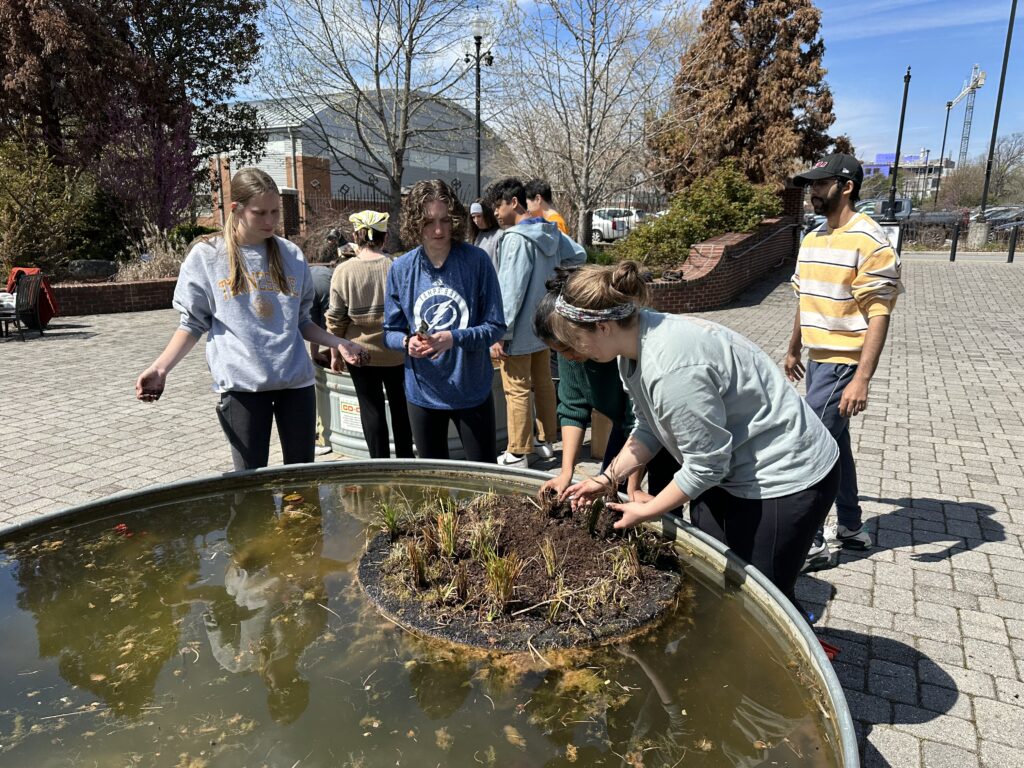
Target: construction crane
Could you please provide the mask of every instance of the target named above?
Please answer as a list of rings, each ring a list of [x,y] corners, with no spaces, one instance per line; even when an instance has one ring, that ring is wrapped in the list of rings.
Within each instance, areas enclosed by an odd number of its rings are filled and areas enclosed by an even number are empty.
[[[974,64],[970,81],[966,83],[958,96],[946,104],[946,117],[939,163],[939,168],[934,193],[933,208],[937,207],[939,198],[939,190],[943,174],[946,142],[950,113],[953,107],[966,97],[968,99],[965,111],[965,116],[957,168],[962,168],[966,162],[976,91],[983,86],[986,78],[985,72],[980,70],[979,65]]]
[[[963,91],[950,103],[954,106],[966,97],[967,98],[960,150],[957,167],[962,168],[966,162],[976,93],[984,84],[986,76],[984,71],[979,70],[979,65],[974,64],[970,81],[964,85]]]

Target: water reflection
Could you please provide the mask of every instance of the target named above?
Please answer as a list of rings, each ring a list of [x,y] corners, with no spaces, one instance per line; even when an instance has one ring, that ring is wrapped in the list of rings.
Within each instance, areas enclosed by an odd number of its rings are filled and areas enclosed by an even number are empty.
[[[287,492],[268,488],[180,502],[122,518],[68,529],[60,536],[34,534],[9,548],[5,577],[15,583],[18,608],[7,641],[22,653],[0,661],[0,678],[10,681],[0,707],[0,732],[23,734],[0,749],[16,765],[129,764],[175,767],[179,764],[301,766],[464,765],[538,766],[637,765],[833,765],[823,755],[822,729],[807,691],[812,683],[787,668],[788,659],[734,595],[723,596],[719,585],[694,578],[679,609],[646,637],[584,653],[543,651],[545,657],[481,652],[413,637],[381,617],[363,595],[354,573],[375,503],[384,493],[406,493],[412,501],[438,493],[437,482],[390,488],[369,477],[362,485],[326,484]],[[34,621],[40,655],[58,662],[36,663],[31,652]],[[92,710],[87,690],[109,705],[110,711]]]
[[[199,570],[201,543],[196,536],[181,537],[179,521],[166,517],[131,519],[129,523],[104,521],[102,527],[93,526],[85,538],[78,531],[67,542],[56,534],[13,548],[16,559],[15,578],[20,588],[16,604],[34,616],[40,657],[57,657],[60,675],[69,683],[91,692],[118,714],[136,716],[152,701],[155,684],[164,665],[179,652],[179,628],[187,610],[174,603]],[[190,516],[190,529],[197,534],[207,533],[224,525],[221,517],[197,513]]]
[[[345,569],[348,565],[323,558],[322,512],[318,498],[308,501],[297,493],[284,497],[271,493],[237,496],[224,534],[231,551],[220,585],[196,585],[187,590],[185,601],[207,603],[202,616],[211,653],[222,669],[232,674],[256,672],[266,687],[268,713],[279,724],[294,722],[306,709],[309,702],[309,682],[299,672],[299,661],[306,649],[325,630],[327,613],[324,607],[327,597],[324,578],[326,572]]]

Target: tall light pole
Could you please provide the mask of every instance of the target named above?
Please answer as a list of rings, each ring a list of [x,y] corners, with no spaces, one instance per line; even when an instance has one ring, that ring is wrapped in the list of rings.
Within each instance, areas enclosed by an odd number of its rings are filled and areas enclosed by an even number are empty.
[[[1009,54],[1011,46],[1012,35],[1017,4],[1017,0],[1012,0],[1008,27],[1005,41],[1004,54],[995,110],[992,133],[990,143],[980,209],[979,220],[984,220],[995,149],[997,138],[997,133]]]
[[[948,101],[946,105],[946,113],[945,124],[942,143],[942,148],[940,152],[939,169],[935,189],[935,195],[933,203],[933,211],[937,208],[939,197],[939,193],[943,171],[944,161],[944,155],[946,143],[950,113],[953,105],[953,101]]]
[[[895,201],[897,190],[897,178],[901,153],[901,149],[909,84],[911,79],[911,67],[908,65],[904,80],[904,89],[901,108],[897,142],[895,157],[891,172],[891,180],[888,206],[889,210],[882,221],[888,223],[895,223]]]
[[[970,223],[968,231],[968,248],[980,248],[985,246],[988,241],[990,225],[985,216],[996,142],[1003,92],[1017,4],[1017,0],[1012,0],[1008,27],[1006,36],[1000,81],[997,96],[994,118],[985,174],[980,208],[978,216]]]
[[[482,41],[487,29],[487,21],[478,14],[470,25],[474,42],[475,52],[466,54],[464,60],[468,64],[472,62],[475,68],[475,160],[476,196],[481,197],[481,64],[483,63],[489,66],[493,64],[493,57],[490,50],[482,51]]]

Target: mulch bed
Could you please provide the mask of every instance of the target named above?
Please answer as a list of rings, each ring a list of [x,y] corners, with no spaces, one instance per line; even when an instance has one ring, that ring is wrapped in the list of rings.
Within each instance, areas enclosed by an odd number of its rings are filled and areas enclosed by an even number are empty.
[[[658,615],[685,597],[678,559],[670,544],[648,531],[616,532],[611,526],[617,516],[598,502],[592,514],[572,512],[568,505],[521,495],[488,494],[463,503],[441,496],[417,510],[408,510],[401,523],[372,537],[359,564],[359,578],[368,596],[390,620],[415,632],[481,648],[512,651],[605,644],[648,630]],[[514,572],[513,586],[504,593],[495,590],[495,566]],[[457,533],[452,536],[451,516],[457,517]]]

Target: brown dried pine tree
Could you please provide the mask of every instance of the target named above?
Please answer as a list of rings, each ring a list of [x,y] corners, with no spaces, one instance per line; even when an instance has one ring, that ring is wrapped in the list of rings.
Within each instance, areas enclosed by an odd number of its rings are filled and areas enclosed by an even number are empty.
[[[704,12],[698,37],[683,58],[668,111],[659,119],[661,129],[653,131],[652,149],[657,158],[655,170],[661,173],[669,190],[679,189],[717,166],[727,158],[734,158],[752,182],[779,184],[799,165],[824,153],[833,141],[826,132],[834,120],[833,101],[822,64],[824,45],[819,35],[820,13],[811,0],[712,0]]]

